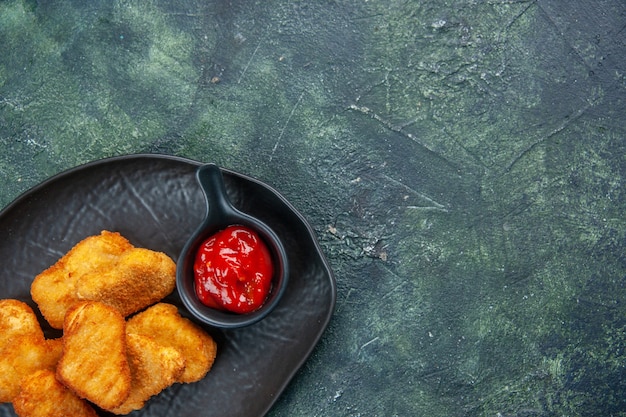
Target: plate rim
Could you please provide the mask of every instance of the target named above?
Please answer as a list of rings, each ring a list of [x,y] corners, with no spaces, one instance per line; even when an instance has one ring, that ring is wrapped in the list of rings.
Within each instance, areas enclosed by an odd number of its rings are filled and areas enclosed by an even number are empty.
[[[336,309],[337,293],[337,282],[329,262],[324,253],[318,239],[317,234],[306,218],[278,191],[273,187],[254,177],[218,165],[222,171],[254,183],[275,194],[287,208],[295,214],[305,227],[311,237],[323,267],[330,285],[329,307],[321,324],[320,329],[315,338],[301,358],[289,373],[287,378],[280,384],[276,394],[268,404],[263,411],[262,416],[266,415],[282,395],[297,373],[312,354],[328,327]],[[204,162],[181,156],[155,153],[133,153],[102,158],[86,162],[61,171],[43,180],[19,194],[0,211],[0,220],[17,206],[41,190],[66,177],[72,176],[81,171],[108,164],[133,160],[147,160],[151,159],[172,161],[195,166],[202,166]]]

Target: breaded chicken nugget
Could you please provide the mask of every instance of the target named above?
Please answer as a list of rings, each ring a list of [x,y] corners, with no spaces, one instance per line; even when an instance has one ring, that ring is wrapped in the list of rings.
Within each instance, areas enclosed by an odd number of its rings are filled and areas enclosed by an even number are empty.
[[[5,402],[11,402],[15,396],[19,393],[21,380],[25,377],[38,370],[45,369],[53,370],[59,360],[61,353],[61,343],[57,340],[46,340],[42,337],[31,335],[18,334],[13,336],[0,346],[0,403]]]
[[[88,237],[78,243],[65,255],[52,266],[38,275],[31,286],[31,296],[38,306],[42,314],[53,328],[62,329],[66,311],[78,300],[76,295],[75,286],[78,279],[86,273],[110,268],[117,263],[121,254],[133,247],[130,242],[119,234],[106,231],[102,231],[100,235]]]
[[[131,383],[130,370],[126,355],[125,321],[117,309],[101,302],[79,302],[69,309],[66,316],[63,331],[63,354],[57,366],[57,378],[80,397],[84,398],[105,409],[109,409],[119,406],[128,398]]]
[[[76,294],[79,299],[88,300],[98,300],[117,308],[125,317],[142,309],[162,299],[174,290],[176,266],[172,259],[163,253],[141,248],[133,248],[123,253],[113,268],[105,271],[92,271],[79,278],[76,284]]]
[[[127,414],[143,407],[146,401],[166,388],[175,383],[184,370],[185,366],[185,361],[182,355],[177,349],[160,345],[151,338],[135,334],[127,334],[127,354],[131,371],[131,393],[124,403],[110,411],[116,414]]]
[[[53,371],[49,370],[41,370],[33,373],[23,379],[20,393],[14,398],[13,405],[16,413],[21,417],[97,417],[95,410],[85,401],[79,398],[57,380]]]
[[[0,301],[0,346],[8,339],[16,335],[32,335],[43,339],[44,336],[36,316],[31,307],[21,301],[13,299],[4,299]]]
[[[22,378],[39,369],[54,369],[61,354],[61,344],[59,340],[45,340],[43,332],[33,311],[28,305],[18,300],[6,299],[0,301],[0,402],[10,402],[19,391],[19,385]]]
[[[188,383],[197,381],[203,378],[213,365],[217,350],[216,342],[201,328],[189,320],[181,316],[175,306],[167,303],[158,303],[133,317],[127,321],[127,333],[144,335],[152,338],[161,345],[173,347],[181,352],[185,360],[185,370],[179,378],[178,382]]]

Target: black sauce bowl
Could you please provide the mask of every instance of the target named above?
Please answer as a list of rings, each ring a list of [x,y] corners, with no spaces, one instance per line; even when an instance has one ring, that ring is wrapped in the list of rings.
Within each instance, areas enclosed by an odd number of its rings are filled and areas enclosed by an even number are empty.
[[[240,211],[233,206],[228,198],[220,168],[213,164],[207,164],[199,167],[196,172],[196,177],[204,193],[207,207],[207,213],[203,221],[186,243],[179,256],[177,264],[176,277],[177,290],[185,306],[194,317],[205,324],[221,328],[235,328],[247,326],[257,322],[267,316],[277,305],[287,285],[289,273],[287,257],[283,244],[275,232],[268,226],[258,219]],[[201,244],[212,235],[231,225],[239,225],[247,227],[255,231],[267,246],[271,253],[274,270],[270,292],[263,305],[253,312],[242,314],[233,313],[208,307],[202,303],[196,295],[195,286],[195,280],[193,268],[195,258]]]

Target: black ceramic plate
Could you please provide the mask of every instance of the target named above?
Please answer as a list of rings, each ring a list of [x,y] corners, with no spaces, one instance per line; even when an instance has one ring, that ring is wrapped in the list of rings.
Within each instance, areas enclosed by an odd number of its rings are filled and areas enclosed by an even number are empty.
[[[195,178],[195,170],[200,163],[175,157],[154,155],[133,155],[94,162],[57,175],[22,195],[0,213],[0,261],[0,298],[17,298],[35,306],[30,299],[29,289],[34,276],[52,264],[80,240],[103,230],[119,231],[135,245],[165,252],[176,260],[186,240],[204,217],[204,198]],[[245,328],[234,330],[206,329],[217,339],[219,350],[213,369],[202,381],[192,384],[176,384],[153,399],[141,410],[131,415],[161,417],[206,416],[252,417],[266,414],[295,373],[308,357],[327,325],[334,309],[336,294],[335,281],[311,229],[301,215],[279,194],[261,182],[225,169],[224,179],[229,196],[236,207],[259,218],[275,230],[285,244],[291,270],[288,288],[278,307],[263,321]],[[0,415],[14,415],[9,404],[0,406]],[[177,296],[173,294],[165,300],[174,303],[186,314]],[[47,337],[58,336],[58,331],[44,327]]]

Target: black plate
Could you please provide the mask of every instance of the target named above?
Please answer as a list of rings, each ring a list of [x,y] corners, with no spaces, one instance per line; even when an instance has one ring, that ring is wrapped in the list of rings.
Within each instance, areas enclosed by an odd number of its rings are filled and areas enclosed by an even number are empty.
[[[4,235],[0,243],[0,298],[17,298],[35,307],[30,298],[29,289],[34,276],[52,264],[80,240],[103,230],[118,231],[135,245],[165,252],[176,260],[186,240],[205,216],[203,196],[194,175],[199,162],[175,157],[155,155],[131,155],[94,162],[57,175],[22,195],[0,213],[0,229]],[[237,208],[259,218],[275,230],[285,244],[291,270],[288,287],[280,304],[266,319],[252,326],[236,330],[206,329],[217,339],[219,352],[213,369],[202,381],[192,384],[176,384],[153,399],[133,416],[216,416],[243,417],[262,416],[268,411],[315,346],[329,322],[335,305],[336,283],[311,228],[300,214],[278,193],[263,183],[235,172],[224,170],[224,179],[229,197]],[[183,313],[187,313],[174,293],[165,300],[177,304]],[[0,406],[0,415],[14,415],[9,404]],[[58,336],[58,331],[44,327],[47,337]]]

